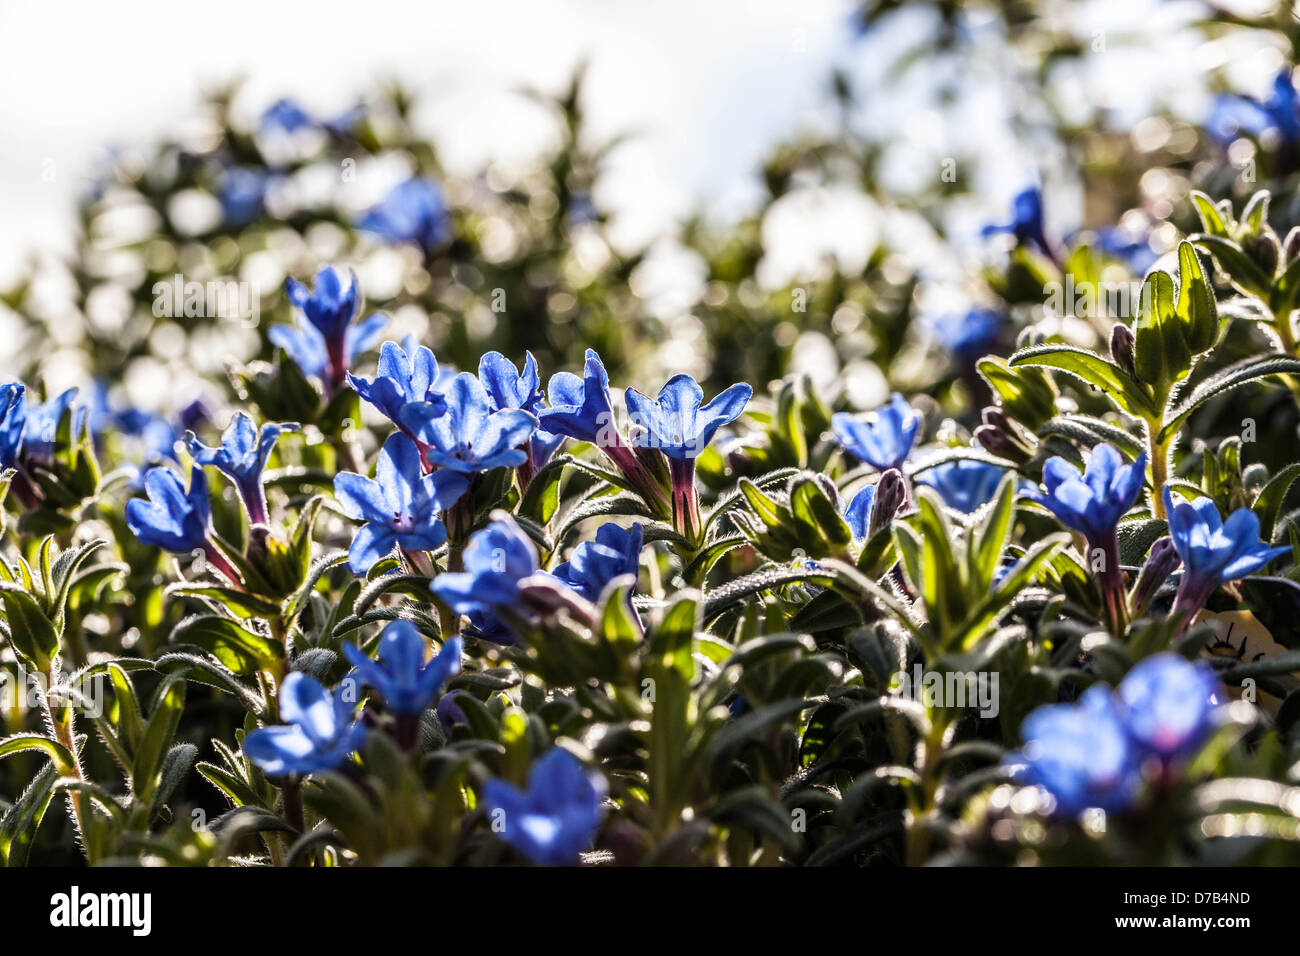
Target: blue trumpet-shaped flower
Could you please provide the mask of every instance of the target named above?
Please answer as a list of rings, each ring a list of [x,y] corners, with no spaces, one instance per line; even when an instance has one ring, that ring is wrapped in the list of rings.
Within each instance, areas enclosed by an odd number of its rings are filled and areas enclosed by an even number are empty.
[[[875,496],[876,489],[874,485],[868,485],[855,494],[846,507],[844,513],[844,517],[851,530],[854,540],[861,540],[868,537],[870,515]]]
[[[620,576],[638,573],[640,553],[643,541],[643,529],[639,521],[626,530],[612,522],[607,522],[597,530],[595,540],[577,545],[569,561],[556,566],[553,573],[589,601],[597,602],[608,583]]]
[[[479,376],[494,410],[514,408],[539,416],[544,407],[537,364],[531,352],[527,353],[524,368],[521,372],[501,353],[493,351],[485,354],[480,361]],[[528,440],[528,473],[523,476],[525,485],[532,472],[546,464],[566,437],[538,428]]]
[[[286,283],[286,292],[290,302],[304,313],[308,321],[294,325],[275,325],[267,333],[271,342],[280,347],[309,375],[320,378],[332,391],[345,381],[347,371],[357,355],[375,343],[387,321],[386,317],[376,313],[358,324],[352,323],[361,305],[355,277],[326,265],[317,274],[314,286],[310,292],[292,277]]]
[[[1022,782],[1041,786],[1054,796],[1058,813],[1074,816],[1085,809],[1094,807],[1109,811],[1121,810],[1131,805],[1140,792],[1141,778],[1140,756],[1123,722],[1123,715],[1109,687],[1095,684],[1081,696],[1077,703],[1039,707],[1027,717],[1021,729],[1024,745],[1021,752],[1006,758],[1011,765],[1024,765],[1017,775]]]
[[[749,385],[742,383],[732,385],[707,404],[703,404],[703,390],[691,376],[680,373],[665,384],[654,400],[634,389],[627,389],[625,399],[632,421],[646,429],[633,437],[632,445],[657,449],[674,460],[695,459],[709,444],[718,428],[733,421],[742,414],[754,392]]]
[[[1030,491],[1027,496],[1051,511],[1066,526],[1083,534],[1094,546],[1101,546],[1133,505],[1144,484],[1146,453],[1140,454],[1134,463],[1126,466],[1118,450],[1110,444],[1102,443],[1095,447],[1083,473],[1063,458],[1055,457],[1048,460],[1043,469],[1044,493]]]
[[[1219,724],[1222,716],[1220,683],[1212,668],[1205,662],[1191,662],[1173,653],[1163,653],[1145,659],[1129,671],[1118,689],[1118,696],[1130,736],[1146,751],[1168,761],[1184,758],[1196,752]]]
[[[369,210],[359,221],[360,228],[376,234],[387,241],[397,243],[413,243],[427,250],[445,243],[451,236],[448,212],[444,198],[437,186],[425,179],[413,178],[394,186],[381,203]]]
[[[1283,70],[1276,76],[1270,95],[1262,102],[1250,97],[1235,95],[1224,95],[1217,98],[1205,123],[1205,128],[1210,137],[1226,147],[1244,133],[1259,139],[1268,136],[1275,136],[1282,147],[1293,147],[1300,143],[1300,97],[1293,84],[1289,70]]]
[[[376,378],[370,381],[349,374],[348,380],[360,397],[382,412],[390,421],[406,430],[401,420],[401,412],[408,404],[421,403],[429,405],[428,414],[432,417],[437,417],[446,412],[446,398],[439,389],[440,369],[433,352],[426,347],[418,345],[412,337],[401,346],[391,341],[385,342],[381,348]]]
[[[436,656],[425,663],[426,640],[409,621],[398,620],[388,624],[381,635],[377,660],[372,659],[353,643],[342,646],[345,656],[357,671],[361,681],[378,692],[390,710],[397,714],[419,714],[427,708],[442,687],[460,671],[463,642],[459,636],[450,637]]]
[[[582,852],[590,847],[604,815],[603,805],[608,788],[602,774],[587,770],[577,758],[564,748],[554,747],[537,759],[530,771],[527,790],[522,791],[500,780],[491,780],[484,786],[483,803],[490,815],[500,814],[500,834],[505,841],[534,863],[542,865],[577,864]]]
[[[379,455],[375,480],[349,471],[338,475],[334,483],[335,495],[347,516],[366,522],[357,532],[349,549],[349,567],[357,574],[366,574],[375,563],[398,547],[408,551],[428,551],[437,548],[446,540],[447,532],[440,514],[457,501],[468,489],[468,479],[452,470],[439,470],[430,475],[423,475],[419,449],[408,436],[398,433],[388,437]]]
[[[295,670],[285,678],[279,693],[279,714],[285,725],[260,728],[248,734],[243,743],[244,754],[270,776],[277,777],[292,774],[306,775],[336,769],[363,744],[367,732],[364,724],[353,719],[354,704],[349,702],[343,688],[331,695],[315,678]]]
[[[15,466],[21,451],[23,434],[26,423],[26,408],[25,387],[18,383],[11,383],[0,386],[0,468],[10,468]]]
[[[486,612],[516,604],[520,593],[519,581],[538,572],[539,567],[537,550],[533,543],[514,521],[507,518],[496,520],[471,536],[462,556],[464,571],[439,574],[431,583],[431,590],[458,614]]]
[[[718,428],[733,421],[742,414],[752,395],[752,387],[742,383],[732,385],[707,404],[703,404],[703,391],[697,382],[688,375],[681,374],[674,377],[661,389],[656,399],[651,399],[633,388],[626,389],[625,399],[632,421],[643,429],[632,436],[632,445],[642,449],[656,449],[668,457],[671,485],[671,504],[675,530],[691,541],[698,541],[702,531],[695,477],[695,459],[709,444]]]
[[[1224,522],[1211,499],[1201,497],[1191,503],[1173,497],[1167,487],[1164,494],[1170,534],[1184,568],[1175,602],[1175,611],[1187,614],[1184,626],[1221,584],[1258,572],[1271,561],[1290,552],[1290,547],[1271,548],[1259,538],[1260,526],[1257,515],[1249,508],[1239,508]]]
[[[621,444],[610,396],[608,375],[599,356],[594,350],[587,349],[585,359],[584,373],[581,378],[569,372],[559,372],[552,376],[548,384],[547,397],[550,407],[541,409],[539,416],[541,427],[550,432],[594,444],[602,449]]]
[[[926,470],[916,477],[917,483],[934,488],[950,508],[970,514],[992,499],[1005,472],[1001,467],[972,459],[958,459]]]
[[[173,553],[186,553],[206,549],[209,541],[211,512],[206,478],[201,467],[196,466],[191,469],[190,488],[186,490],[179,475],[167,467],[157,467],[149,470],[144,479],[144,487],[148,500],[133,498],[125,505],[125,516],[128,527],[144,543],[156,546]]]
[[[518,408],[508,408],[495,411],[482,383],[473,373],[463,372],[455,377],[445,391],[446,408],[441,415],[429,404],[407,404],[398,415],[403,425],[425,446],[425,457],[431,463],[460,472],[473,473],[500,467],[514,467],[527,461],[527,453],[521,448],[537,428],[537,419],[531,414]]]
[[[832,418],[832,429],[839,443],[854,456],[879,471],[902,467],[914,445],[921,425],[921,414],[913,409],[900,394],[894,393],[889,404],[876,411],[872,420],[862,421],[847,413],[837,413]]]
[[[1012,207],[1012,216],[1009,222],[986,225],[981,232],[986,237],[999,233],[1009,233],[1013,235],[1018,245],[1035,247],[1038,251],[1050,258],[1055,258],[1051,244],[1046,237],[1044,222],[1044,213],[1042,192],[1036,185],[1025,188],[1014,197]]]
[[[298,424],[265,423],[258,432],[249,414],[239,411],[234,416],[222,435],[221,445],[215,449],[200,443],[192,432],[187,432],[185,438],[189,451],[198,463],[215,467],[235,483],[253,524],[267,524],[269,519],[262,479],[262,475],[274,446],[282,434],[299,430]]]

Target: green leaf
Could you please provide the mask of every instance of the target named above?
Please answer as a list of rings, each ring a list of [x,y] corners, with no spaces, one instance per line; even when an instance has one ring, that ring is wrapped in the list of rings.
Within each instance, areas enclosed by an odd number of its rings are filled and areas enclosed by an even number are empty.
[[[1227,367],[1199,383],[1188,396],[1168,412],[1156,439],[1162,444],[1181,428],[1182,424],[1196,409],[1218,395],[1270,375],[1285,374],[1300,375],[1300,359],[1275,354],[1248,358]]]
[[[185,684],[183,675],[176,674],[168,677],[160,686],[155,695],[154,709],[147,723],[139,746],[134,755],[131,777],[132,793],[147,807],[161,779],[162,760],[169,747],[178,727],[185,698]]]
[[[182,620],[172,631],[172,642],[193,644],[210,653],[235,674],[245,676],[262,669],[272,668],[285,658],[285,650],[282,644],[272,638],[251,632],[231,619],[212,615],[197,615]]]
[[[229,587],[197,583],[179,582],[168,586],[165,593],[168,597],[205,599],[215,601],[240,616],[248,617],[275,618],[279,616],[281,608],[278,602]]]
[[[1260,520],[1260,539],[1266,542],[1271,540],[1276,520],[1286,496],[1292,485],[1300,475],[1300,463],[1291,463],[1274,475],[1260,491],[1251,507]]]
[[[0,581],[0,601],[3,605],[9,629],[9,637],[12,648],[24,657],[27,663],[40,672],[48,672],[50,660],[58,650],[59,635],[53,623],[45,614],[35,596],[18,584],[7,581]]]
[[[1211,254],[1235,287],[1244,294],[1267,302],[1273,281],[1242,249],[1235,241],[1218,236],[1200,235],[1192,237],[1191,241]]]
[[[1057,344],[1048,344],[1021,350],[1010,358],[1011,367],[1030,366],[1054,368],[1069,374],[1098,389],[1121,411],[1139,419],[1156,418],[1158,413],[1153,401],[1138,382],[1118,366],[1093,352],[1072,346]]]
[[[38,751],[49,757],[61,774],[71,773],[75,767],[75,762],[71,753],[65,746],[51,739],[38,734],[21,733],[0,740],[0,759],[21,752]]]
[[[1001,405],[1011,417],[1032,429],[1038,429],[1055,414],[1057,392],[1050,378],[1037,368],[1030,366],[1012,368],[1003,358],[990,356],[977,361],[977,370],[1001,400]]]
[[[990,587],[1011,531],[1015,512],[1015,499],[1018,476],[1009,472],[1002,479],[990,509],[984,517],[984,524],[977,536],[974,529],[970,532],[976,542],[974,556],[974,570],[978,570],[981,584],[983,588]]]
[[[1211,198],[1201,191],[1191,190],[1190,197],[1205,231],[1214,236],[1227,239],[1231,238],[1232,232],[1231,228],[1218,209]]]
[[[560,456],[548,463],[533,476],[524,494],[519,507],[519,512],[533,519],[540,525],[547,525],[558,509],[559,505],[559,490],[565,466],[572,462],[571,456]]]
[[[1208,278],[1192,243],[1184,239],[1178,246],[1179,268],[1179,284],[1175,313],[1182,324],[1184,337],[1188,348],[1193,355],[1199,355],[1211,349],[1217,342],[1220,330],[1216,301]]]

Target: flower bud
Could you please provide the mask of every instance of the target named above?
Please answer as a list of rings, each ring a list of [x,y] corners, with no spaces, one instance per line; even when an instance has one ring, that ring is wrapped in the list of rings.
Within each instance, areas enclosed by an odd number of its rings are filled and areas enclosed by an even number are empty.
[[[901,472],[896,469],[888,469],[881,476],[876,485],[868,520],[867,538],[871,538],[880,530],[888,526],[908,496],[906,482]]]
[[[1153,544],[1134,584],[1129,596],[1130,616],[1136,618],[1143,616],[1149,608],[1160,588],[1180,565],[1181,561],[1170,537],[1166,535],[1160,538]]]
[[[1131,375],[1135,375],[1135,361],[1134,357],[1135,337],[1131,329],[1123,323],[1118,323],[1112,327],[1109,346],[1111,356],[1114,362]]]
[[[1294,226],[1288,233],[1283,244],[1283,254],[1285,261],[1288,265],[1300,256],[1300,226]]]

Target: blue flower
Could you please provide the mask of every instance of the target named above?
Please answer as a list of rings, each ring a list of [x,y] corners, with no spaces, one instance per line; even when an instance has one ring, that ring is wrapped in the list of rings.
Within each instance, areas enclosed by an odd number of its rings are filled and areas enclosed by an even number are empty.
[[[1031,245],[1050,258],[1055,258],[1053,250],[1045,234],[1043,201],[1041,190],[1036,186],[1031,186],[1024,189],[1013,198],[1012,219],[1006,223],[986,225],[981,234],[986,237],[999,233],[1011,233],[1019,246]]]
[[[832,429],[839,443],[854,456],[880,471],[892,468],[901,468],[914,446],[921,424],[921,414],[914,410],[900,394],[893,393],[890,404],[876,411],[873,420],[861,421],[846,413],[837,413],[832,418]]]
[[[1114,446],[1102,442],[1095,447],[1083,473],[1060,456],[1048,460],[1043,469],[1043,481],[1046,492],[1030,491],[1027,496],[1050,510],[1064,525],[1083,534],[1095,546],[1100,546],[1114,533],[1120,519],[1126,515],[1143,487],[1147,455],[1142,452],[1132,465],[1124,465],[1122,457]]]
[[[342,689],[331,695],[314,677],[295,671],[285,677],[279,693],[279,714],[285,725],[260,728],[249,733],[243,743],[243,753],[271,777],[292,774],[306,775],[336,769],[363,744],[367,732],[363,723],[352,719],[354,705],[345,699],[349,695]]]
[[[1212,500],[1202,497],[1189,504],[1179,497],[1177,503],[1166,486],[1164,493],[1170,535],[1184,568],[1174,606],[1176,612],[1185,612],[1189,621],[1215,590],[1226,582],[1247,576],[1259,570],[1276,558],[1290,552],[1290,547],[1271,548],[1259,538],[1260,526],[1257,515],[1250,508],[1239,508],[1224,522]]]
[[[490,612],[482,610],[471,610],[465,615],[473,631],[471,636],[496,644],[508,646],[517,643],[517,639],[514,633],[504,621]]]
[[[464,571],[438,574],[430,584],[434,594],[459,614],[491,611],[516,604],[519,597],[519,581],[538,572],[539,567],[537,550],[530,538],[509,518],[495,520],[471,536],[462,556]]]
[[[962,314],[951,313],[935,317],[932,324],[936,337],[962,363],[971,364],[992,351],[999,342],[1006,320],[1002,313],[992,309],[976,308]]]
[[[638,574],[639,557],[643,541],[643,531],[641,523],[635,523],[627,530],[612,522],[606,522],[597,530],[595,540],[577,545],[569,561],[556,566],[553,573],[585,598],[593,603],[598,601],[609,582],[620,576]]]
[[[1117,691],[1128,732],[1142,748],[1168,762],[1190,756],[1196,752],[1219,724],[1223,712],[1219,706],[1220,683],[1212,668],[1204,662],[1193,663],[1173,653],[1162,653],[1145,659],[1129,671]]]
[[[558,372],[548,382],[547,398],[550,407],[541,409],[539,416],[541,427],[547,431],[597,445],[602,448],[620,444],[621,440],[617,430],[610,395],[608,375],[598,354],[593,349],[587,349],[585,359],[584,374],[582,379],[570,372]]]
[[[361,681],[378,692],[390,710],[397,714],[419,714],[425,710],[442,687],[460,671],[463,643],[459,636],[450,637],[431,661],[425,662],[426,641],[418,630],[408,621],[396,620],[386,626],[381,636],[377,660],[373,660],[354,644],[344,644],[343,651],[347,659],[358,672]]]
[[[581,853],[590,847],[603,818],[603,805],[608,786],[600,773],[588,771],[578,759],[565,749],[555,746],[539,758],[530,769],[527,790],[522,791],[500,780],[490,780],[484,787],[483,804],[490,814],[502,813],[502,838],[531,861],[541,865],[565,865],[579,862]]]
[[[1100,683],[1088,689],[1077,703],[1043,706],[1030,713],[1021,728],[1025,744],[1021,753],[1006,758],[1020,781],[1045,787],[1055,798],[1058,812],[1070,816],[1093,806],[1109,811],[1131,808],[1139,795],[1144,768],[1152,763],[1163,771],[1196,753],[1220,723],[1223,713],[1219,705],[1219,681],[1205,662],[1192,663],[1170,652],[1143,660],[1129,672],[1115,693]]]
[[[869,525],[869,519],[876,490],[874,485],[868,485],[855,494],[846,507],[844,513],[844,517],[851,530],[854,540],[862,540],[868,537]]]
[[[264,423],[259,432],[255,427],[252,418],[244,412],[238,411],[222,435],[221,445],[214,449],[200,442],[192,432],[186,432],[185,440],[190,453],[199,464],[214,466],[235,483],[253,524],[267,524],[269,519],[262,479],[262,475],[274,446],[282,434],[296,431],[301,427],[296,424]]]
[[[425,456],[430,463],[465,473],[481,472],[498,467],[513,467],[527,460],[527,453],[521,447],[537,428],[537,418],[522,409],[508,408],[495,411],[482,383],[473,373],[463,372],[455,377],[445,392],[446,406],[440,415],[436,406],[428,404],[406,404],[399,416],[402,424],[426,447]]]
[[[190,486],[187,492],[179,476],[169,468],[161,467],[150,469],[143,480],[148,500],[133,497],[125,506],[126,524],[140,541],[174,553],[187,553],[208,548],[211,516],[207,484],[202,467],[195,465],[191,471]]]
[[[959,459],[925,470],[916,479],[917,483],[935,488],[948,506],[969,515],[992,499],[1005,472],[1001,467],[972,459]]]
[[[480,360],[479,377],[486,391],[493,410],[517,408],[537,416],[544,410],[544,402],[540,387],[540,378],[536,361],[531,352],[526,353],[525,367],[521,373],[502,353],[493,351],[485,354]],[[547,463],[566,436],[539,429],[528,440],[528,465],[533,472]]]
[[[26,423],[26,410],[25,387],[18,383],[11,383],[0,386],[0,468],[10,468],[15,466],[22,446],[23,433]]]
[[[26,426],[22,434],[22,445],[26,458],[31,462],[48,465],[53,461],[55,442],[60,421],[72,409],[71,429],[74,442],[81,433],[87,418],[87,409],[83,406],[72,406],[79,389],[71,388],[35,407],[28,406],[26,410]]]
[[[287,98],[280,98],[262,114],[260,125],[263,130],[292,134],[300,130],[314,125],[310,115],[294,100]]]
[[[445,396],[439,391],[440,369],[434,353],[426,347],[417,345],[413,337],[408,337],[402,347],[390,340],[382,345],[375,379],[370,381],[348,374],[348,380],[361,398],[371,404],[395,424],[406,430],[401,421],[401,411],[410,403],[424,403],[430,405],[429,414],[436,417],[446,412]]]
[[[1244,132],[1258,139],[1271,135],[1277,136],[1281,145],[1290,147],[1300,143],[1300,97],[1293,84],[1289,70],[1284,69],[1275,78],[1272,91],[1267,99],[1262,102],[1250,97],[1234,95],[1224,95],[1217,98],[1205,123],[1205,129],[1209,136],[1226,148]]]
[[[1141,756],[1124,725],[1123,714],[1109,687],[1094,684],[1075,703],[1043,706],[1030,713],[1020,729],[1025,743],[1020,753],[1007,756],[1008,765],[1022,765],[1016,777],[1024,783],[1041,786],[1054,796],[1058,813],[1072,816],[1092,806],[1111,812],[1131,806],[1139,793],[1141,781]]]
[[[625,400],[633,421],[646,429],[633,437],[632,444],[641,447],[656,448],[673,460],[694,459],[705,449],[720,426],[730,423],[741,415],[754,392],[748,384],[738,383],[727,388],[710,402],[702,406],[703,390],[690,375],[679,374],[668,381],[653,400],[632,388],[626,389]]]
[[[1099,250],[1123,263],[1136,275],[1145,275],[1158,259],[1159,255],[1151,245],[1149,233],[1137,233],[1118,227],[1109,227],[1098,230],[1096,234],[1096,245]]]
[[[393,187],[382,202],[367,212],[359,222],[360,228],[377,234],[386,241],[400,243],[413,243],[427,250],[442,244],[450,238],[451,234],[448,212],[444,198],[437,186],[425,179],[413,178]]]
[[[219,199],[225,223],[229,226],[236,228],[244,226],[258,218],[263,211],[266,192],[270,177],[265,170],[247,167],[233,167],[223,173],[218,186]]]
[[[447,533],[440,514],[457,501],[468,488],[467,478],[453,471],[442,469],[430,475],[422,475],[420,450],[408,436],[398,433],[388,437],[379,455],[375,480],[349,471],[338,475],[334,482],[335,495],[347,516],[366,522],[357,532],[349,549],[349,566],[355,574],[366,574],[374,564],[398,546],[409,551],[431,551],[446,541]]]
[[[359,293],[354,276],[349,273],[346,278],[337,269],[327,266],[318,271],[312,292],[291,277],[286,283],[286,293],[290,302],[304,313],[308,324],[275,325],[268,332],[269,341],[283,349],[307,374],[321,379],[332,391],[345,381],[347,371],[357,355],[375,343],[388,319],[376,313],[358,324],[352,324],[360,306]]]

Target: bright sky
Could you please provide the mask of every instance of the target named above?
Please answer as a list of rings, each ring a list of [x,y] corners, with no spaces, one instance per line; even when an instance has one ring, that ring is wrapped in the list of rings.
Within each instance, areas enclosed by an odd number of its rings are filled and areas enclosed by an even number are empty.
[[[375,80],[396,76],[425,94],[426,115],[450,165],[472,170],[485,158],[526,154],[546,127],[510,92],[523,83],[558,91],[580,57],[591,60],[588,109],[596,134],[637,131],[641,138],[619,151],[606,199],[623,212],[628,236],[649,236],[705,197],[722,210],[752,194],[754,170],[770,142],[810,121],[812,111],[824,105],[828,66],[847,42],[843,0],[654,0],[529,0],[313,2],[131,0],[125,4],[0,1],[0,269],[2,281],[25,250],[66,245],[74,200],[104,143],[139,144],[191,116],[203,85],[241,74],[249,76],[248,105],[255,111],[284,93],[327,115],[341,111]]]

